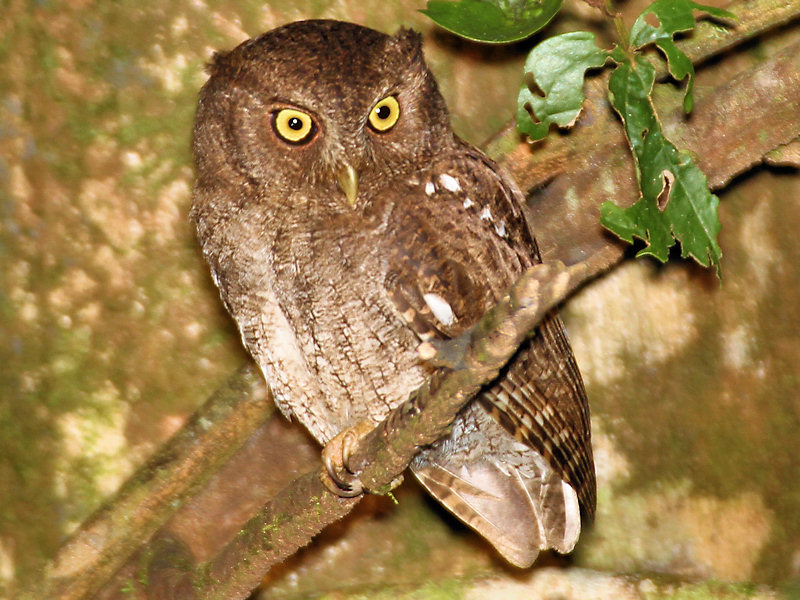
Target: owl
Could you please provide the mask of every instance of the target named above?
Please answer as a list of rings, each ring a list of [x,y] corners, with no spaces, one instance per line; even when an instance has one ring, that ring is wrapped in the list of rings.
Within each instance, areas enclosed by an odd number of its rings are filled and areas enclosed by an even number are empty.
[[[322,445],[357,424],[374,426],[427,380],[436,368],[422,357],[421,344],[457,337],[492,307],[522,272],[541,260],[521,208],[524,198],[514,181],[486,156],[453,134],[446,105],[424,60],[420,35],[406,28],[391,36],[354,24],[326,19],[290,23],[215,56],[199,98],[192,144],[196,169],[192,212],[202,249],[224,304],[236,322],[244,343],[262,370],[282,413],[301,422]],[[552,312],[524,344],[501,373],[459,415],[447,436],[420,452],[409,467],[425,489],[516,566],[530,566],[542,548],[570,552],[579,536],[582,514],[591,519],[596,503],[588,408],[582,381],[559,317]]]

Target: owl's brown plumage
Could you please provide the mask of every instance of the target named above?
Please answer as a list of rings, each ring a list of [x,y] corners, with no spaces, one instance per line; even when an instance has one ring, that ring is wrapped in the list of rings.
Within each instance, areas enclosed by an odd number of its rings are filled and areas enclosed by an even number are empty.
[[[298,418],[322,444],[361,420],[377,423],[428,378],[433,369],[418,356],[421,341],[454,337],[482,316],[525,269],[540,260],[521,211],[522,196],[515,184],[481,153],[453,135],[446,108],[422,56],[419,34],[403,29],[393,37],[352,24],[333,21],[303,21],[280,27],[215,58],[209,79],[200,95],[193,144],[197,171],[193,213],[202,247],[224,302],[238,324],[245,345],[261,367],[284,414]],[[498,379],[461,413],[448,436],[420,453],[410,467],[425,487],[457,516],[481,533],[513,564],[530,565],[540,549],[572,550],[580,530],[579,502],[590,517],[594,513],[595,489],[587,402],[580,377],[558,316],[553,312],[520,349]]]

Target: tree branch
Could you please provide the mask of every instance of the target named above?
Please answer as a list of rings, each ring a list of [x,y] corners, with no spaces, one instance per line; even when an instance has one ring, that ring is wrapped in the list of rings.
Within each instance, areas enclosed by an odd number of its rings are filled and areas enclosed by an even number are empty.
[[[275,411],[271,396],[266,391],[262,376],[253,365],[247,365],[231,376],[186,423],[179,431],[124,484],[110,500],[96,511],[64,544],[45,570],[44,577],[33,589],[21,594],[20,598],[80,599],[92,595],[149,538],[166,522],[183,500],[194,494],[203,484],[252,434]]]
[[[457,366],[438,370],[427,383],[396,409],[366,437],[361,440],[350,461],[366,488],[375,491],[388,490],[392,482],[403,473],[418,451],[441,437],[463,407],[485,384],[494,379],[528,334],[546,314],[596,271],[596,260],[590,260],[569,267],[556,263],[536,265],[524,274],[494,308],[487,312],[479,322],[459,338],[451,341],[448,354]],[[182,578],[174,576],[174,571],[151,574],[150,584],[163,599],[192,598],[224,599],[244,598],[254,589],[271,566],[291,555],[328,525],[339,520],[355,507],[360,498],[340,498],[329,491],[321,482],[322,468],[297,479],[262,508],[218,555],[207,564],[189,572]],[[178,555],[175,544],[167,547],[174,565]],[[179,554],[184,565],[191,560],[185,551]]]
[[[698,22],[691,36],[677,41],[677,45],[689,58],[695,66],[700,64],[718,54],[749,40],[766,31],[784,25],[800,17],[800,3],[796,0],[742,0],[737,2],[733,2],[725,8],[737,16],[738,21],[730,26],[721,27],[712,19],[705,18]],[[662,78],[667,75],[666,68],[662,66],[658,73],[658,77]]]
[[[620,121],[611,115],[607,99],[606,74],[589,81],[586,92],[587,100],[578,123],[567,135],[551,135],[534,145],[534,154],[527,143],[509,143],[518,139],[514,124],[510,124],[488,144],[488,149],[514,177],[523,189],[531,190],[528,199],[529,217],[534,226],[544,261],[560,260],[569,265],[601,252],[607,254],[609,267],[621,258],[627,246],[600,226],[600,207],[606,200],[626,207],[639,199],[638,185],[630,152]],[[683,114],[681,94],[658,98],[657,107],[667,136],[680,148],[684,148],[697,157],[698,166],[705,172],[712,189],[720,189],[737,175],[763,162],[766,154],[800,136],[800,43],[794,43],[751,69],[744,71],[714,90],[696,89],[695,109],[689,119]]]

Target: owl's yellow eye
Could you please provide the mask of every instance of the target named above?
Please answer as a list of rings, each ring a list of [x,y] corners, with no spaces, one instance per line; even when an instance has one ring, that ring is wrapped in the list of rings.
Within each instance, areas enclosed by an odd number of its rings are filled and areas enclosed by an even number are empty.
[[[317,130],[310,115],[301,111],[294,109],[282,109],[273,115],[273,127],[278,136],[288,142],[297,144],[309,141]]]
[[[400,114],[400,107],[397,99],[393,96],[388,96],[375,105],[369,115],[369,123],[374,130],[380,132],[385,132],[392,128],[398,121]]]

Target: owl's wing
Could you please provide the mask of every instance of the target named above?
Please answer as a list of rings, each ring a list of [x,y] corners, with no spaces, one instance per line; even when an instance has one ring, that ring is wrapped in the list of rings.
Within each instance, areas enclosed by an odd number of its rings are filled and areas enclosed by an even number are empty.
[[[579,531],[575,493],[589,516],[593,516],[595,504],[595,482],[590,440],[588,406],[580,376],[558,315],[553,312],[543,321],[531,339],[522,346],[498,379],[481,394],[479,401],[497,423],[544,458],[545,469],[532,477],[510,476],[499,463],[487,471],[485,456],[469,464],[468,452],[451,461],[452,447],[427,464],[417,461],[415,472],[428,489],[464,521],[476,528],[516,564],[523,564],[541,548],[554,547],[565,552],[573,546]],[[467,148],[449,163],[436,165],[428,176],[398,191],[392,216],[386,289],[400,315],[421,340],[452,338],[475,323],[525,269],[541,259],[519,208],[521,194],[498,174],[493,164],[477,151]],[[503,544],[520,546],[521,540],[509,541],[508,536],[521,535],[525,527],[513,525],[521,512],[528,512],[541,532],[535,548],[503,551]],[[502,489],[506,507],[512,487],[518,499],[517,508],[494,508],[502,505],[487,498]],[[506,531],[505,537],[492,536],[497,529]],[[563,490],[561,479],[569,485]]]

